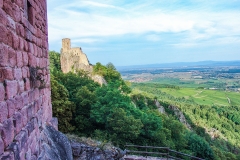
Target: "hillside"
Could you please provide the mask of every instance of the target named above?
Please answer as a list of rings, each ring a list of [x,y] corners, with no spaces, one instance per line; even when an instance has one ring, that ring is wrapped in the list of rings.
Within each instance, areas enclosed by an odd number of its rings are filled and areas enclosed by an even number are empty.
[[[55,52],[50,52],[50,61],[51,79],[53,113],[59,120],[59,130],[65,133],[72,133],[81,136],[89,137],[104,141],[110,141],[115,145],[123,148],[126,143],[131,144],[157,146],[165,146],[189,154],[207,159],[238,159],[239,147],[237,140],[237,133],[239,133],[239,125],[238,120],[235,120],[238,115],[234,115],[234,108],[231,109],[233,116],[229,117],[229,113],[227,108],[221,108],[216,107],[212,109],[211,113],[220,108],[219,115],[215,114],[210,115],[208,111],[208,107],[184,103],[176,103],[176,101],[165,101],[153,93],[146,91],[137,92],[131,89],[130,84],[122,79],[120,74],[116,69],[113,64],[110,63],[105,66],[99,63],[93,66],[93,72],[102,76],[106,79],[107,85],[101,86],[93,81],[84,71],[79,71],[75,73],[70,72],[65,74],[60,70],[60,54]],[[218,137],[211,138],[209,134],[205,132],[204,126],[212,126],[224,127],[217,122],[220,122],[229,129],[228,133],[225,128]],[[193,130],[187,129],[178,119],[173,110],[168,106],[176,106],[182,111]],[[167,113],[163,114],[160,112],[157,104],[161,104]],[[227,139],[225,135],[233,139]],[[215,119],[212,122],[211,118]],[[227,115],[225,119],[223,117]]]

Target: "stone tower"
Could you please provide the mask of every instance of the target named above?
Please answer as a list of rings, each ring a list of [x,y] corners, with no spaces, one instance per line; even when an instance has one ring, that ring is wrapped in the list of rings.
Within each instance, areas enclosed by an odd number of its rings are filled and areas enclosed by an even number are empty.
[[[79,47],[71,48],[71,41],[69,38],[65,38],[63,39],[62,40],[62,46],[60,59],[61,63],[61,68],[63,72],[63,73],[67,73],[71,71],[75,72],[77,70],[82,70],[90,72],[92,72],[92,65],[90,64],[88,59],[85,53],[83,53],[81,48]]]
[[[70,50],[71,48],[71,40],[68,38],[64,38],[66,39],[62,39],[62,52],[66,52]]]

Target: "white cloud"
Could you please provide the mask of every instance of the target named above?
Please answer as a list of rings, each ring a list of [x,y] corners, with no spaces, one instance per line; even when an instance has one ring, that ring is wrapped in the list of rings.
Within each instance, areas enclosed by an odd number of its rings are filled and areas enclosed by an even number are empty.
[[[154,41],[152,42],[160,41],[161,40],[160,36],[153,34],[149,35],[147,35],[146,38],[148,41]]]
[[[169,10],[165,8],[159,8],[148,1],[142,4],[134,5],[128,5],[127,8],[121,7],[114,5],[114,1],[107,0],[104,4],[100,1],[81,1],[77,0],[69,1],[54,1],[48,2],[50,7],[48,15],[49,17],[49,38],[50,42],[57,41],[62,38],[67,37],[79,42],[88,43],[92,43],[97,41],[100,39],[103,41],[105,36],[111,36],[129,34],[134,34],[159,33],[163,33],[172,32],[170,33],[186,32],[186,34],[176,46],[182,46],[189,47],[197,45],[201,41],[207,41],[213,38],[222,37],[222,42],[230,40],[224,40],[224,37],[229,37],[237,35],[240,35],[240,11],[223,11],[221,12],[207,11],[202,8],[198,10],[185,10],[177,7],[175,10]],[[151,34],[145,37],[147,41],[159,41],[160,39],[157,35]],[[82,8],[89,9],[89,11],[86,11]],[[99,38],[90,38],[94,36]],[[184,44],[189,43],[188,46]]]
[[[94,38],[78,38],[80,39],[76,39],[72,40],[72,43],[90,43],[102,41],[100,39]]]

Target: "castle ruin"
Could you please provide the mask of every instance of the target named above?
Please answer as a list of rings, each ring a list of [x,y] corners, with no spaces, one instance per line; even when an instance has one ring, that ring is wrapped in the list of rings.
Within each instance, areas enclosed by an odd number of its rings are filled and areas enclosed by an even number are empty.
[[[90,72],[92,72],[92,65],[90,64],[88,59],[85,53],[83,53],[81,48],[79,47],[71,48],[71,40],[68,38],[64,38],[66,39],[62,39],[62,46],[60,59],[61,61],[61,68],[63,73],[67,73],[71,71],[75,72],[77,70],[82,70]]]

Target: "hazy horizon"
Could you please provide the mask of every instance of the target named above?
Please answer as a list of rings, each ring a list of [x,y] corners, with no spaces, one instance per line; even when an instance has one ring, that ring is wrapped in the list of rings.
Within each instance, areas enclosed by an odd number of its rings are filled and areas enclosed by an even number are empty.
[[[98,0],[91,1],[81,0],[83,1],[73,0],[66,1],[60,0],[47,1],[48,5],[49,37],[49,49],[59,52],[61,48],[61,42],[62,38],[70,38],[72,41],[72,47],[81,47],[84,53],[86,53],[91,63],[101,62],[103,64],[110,62],[117,66],[139,65],[169,63],[183,62],[216,61],[229,61],[240,60],[240,0],[225,0],[215,1],[193,0],[177,0],[165,1],[151,0],[147,1],[141,0],[136,2],[115,0],[108,0],[104,1]]]

